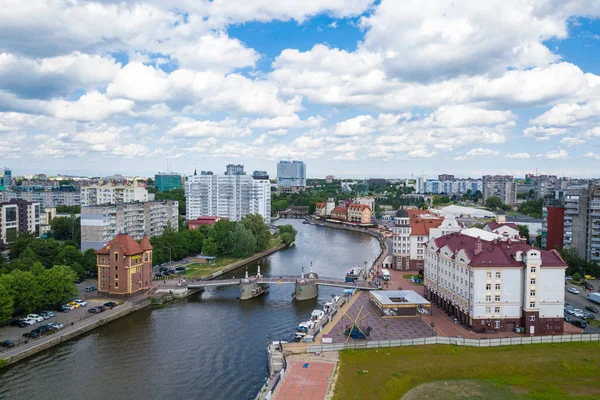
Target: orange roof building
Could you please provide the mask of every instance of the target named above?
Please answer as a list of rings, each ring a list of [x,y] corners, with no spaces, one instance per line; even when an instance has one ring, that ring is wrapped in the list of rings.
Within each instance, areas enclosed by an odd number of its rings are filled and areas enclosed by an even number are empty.
[[[147,236],[143,237],[140,244],[127,234],[118,234],[102,248],[96,251],[98,274],[98,292],[126,296],[134,294],[142,291],[151,288],[152,260],[152,246]]]

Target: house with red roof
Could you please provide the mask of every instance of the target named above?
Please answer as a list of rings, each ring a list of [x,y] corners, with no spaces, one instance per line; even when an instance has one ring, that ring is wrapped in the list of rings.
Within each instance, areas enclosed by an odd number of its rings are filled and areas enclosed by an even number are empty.
[[[221,220],[223,220],[227,221],[229,219],[225,217],[213,216],[200,216],[193,220],[191,220],[187,221],[188,227],[188,229],[193,230],[198,229],[200,226],[205,225],[213,225],[217,222]]]
[[[325,202],[317,202],[315,208],[314,215],[318,217],[325,218],[327,215],[327,203]]]
[[[425,298],[437,304],[461,323],[467,325],[476,332],[510,332],[522,329],[527,334],[559,334],[563,332],[565,262],[555,250],[547,251],[534,248],[518,237],[512,238],[480,229],[472,228],[448,234],[430,241],[426,249],[424,274]]]
[[[96,251],[98,274],[98,293],[115,294],[125,296],[131,295],[151,288],[152,268],[152,254],[153,248],[147,236],[143,237],[140,243],[127,234],[122,233],[117,235],[102,248]]]
[[[370,224],[372,220],[372,210],[368,205],[362,204],[353,203],[348,206],[348,221],[363,224]]]
[[[348,208],[344,207],[340,207],[338,206],[333,209],[331,213],[331,219],[332,219],[340,221],[347,221],[348,215]]]

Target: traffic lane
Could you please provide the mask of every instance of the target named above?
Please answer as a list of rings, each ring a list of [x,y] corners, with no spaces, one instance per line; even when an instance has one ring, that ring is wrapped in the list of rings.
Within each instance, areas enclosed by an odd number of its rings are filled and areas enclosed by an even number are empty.
[[[574,294],[569,292],[565,290],[565,301],[574,307],[582,309],[583,311],[588,312],[594,315],[595,319],[599,319],[600,316],[585,309],[586,306],[595,306],[596,308],[600,308],[600,305],[594,303],[588,300],[587,299],[587,292],[586,294],[582,290],[580,294]]]
[[[14,326],[7,325],[7,326],[0,328],[0,341],[9,340],[13,341],[17,345],[26,339],[22,337],[22,335],[42,325],[50,323],[61,323],[66,326],[73,322],[81,320],[89,315],[94,315],[87,312],[89,308],[104,304],[103,300],[97,299],[86,300],[88,304],[86,307],[81,307],[65,313],[59,311],[51,310],[55,315],[55,316],[41,322],[21,328]]]

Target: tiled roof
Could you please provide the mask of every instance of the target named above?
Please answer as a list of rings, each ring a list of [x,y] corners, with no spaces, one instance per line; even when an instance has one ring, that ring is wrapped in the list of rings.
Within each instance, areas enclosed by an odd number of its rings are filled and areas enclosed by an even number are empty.
[[[140,246],[143,251],[145,251],[152,250],[153,248],[149,240],[148,236],[145,235],[142,239],[140,243]]]
[[[494,221],[486,224],[490,229],[491,230],[493,231],[501,227],[506,226],[510,227],[518,231],[519,229],[517,225],[517,224],[511,222],[505,223],[498,223]]]
[[[336,207],[332,210],[332,214],[334,213],[343,214],[347,214],[347,208],[343,207]]]
[[[316,208],[325,208],[327,204],[326,202],[320,202],[316,203]]]
[[[424,218],[415,213],[414,215],[411,215],[410,221],[411,231],[410,236],[429,236],[430,228],[438,228],[443,222],[443,218]]]
[[[127,234],[122,233],[117,235],[110,241],[101,249],[96,251],[96,254],[110,254],[112,248],[118,247],[120,251],[125,251],[124,255],[134,255],[143,253],[143,249],[141,248],[140,244]]]
[[[446,246],[452,250],[455,256],[460,249],[465,251],[470,261],[469,265],[476,267],[485,266],[495,267],[496,266],[504,267],[509,266],[520,267],[524,267],[524,261],[516,261],[516,252],[521,251],[523,256],[530,250],[541,251],[542,266],[568,267],[555,249],[550,251],[535,249],[524,241],[509,240],[505,241],[496,239],[489,241],[462,234],[459,232],[445,235],[434,240],[436,245],[440,249]],[[476,249],[479,242],[481,246],[481,251],[477,253]]]
[[[361,211],[365,209],[369,209],[370,211],[370,207],[368,205],[360,204],[352,203],[354,204],[350,204],[348,208],[359,208]]]

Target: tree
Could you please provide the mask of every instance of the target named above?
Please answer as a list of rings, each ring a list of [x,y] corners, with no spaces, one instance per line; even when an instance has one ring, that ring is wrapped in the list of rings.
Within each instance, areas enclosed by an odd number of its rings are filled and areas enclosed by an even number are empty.
[[[216,241],[213,237],[208,237],[203,240],[202,247],[202,253],[205,255],[212,256],[216,256],[218,252],[218,247]]]
[[[75,217],[73,214],[69,217],[55,217],[50,223],[52,232],[55,239],[60,240],[72,240],[76,242],[80,241],[80,219]]]
[[[432,205],[437,205],[448,204],[452,201],[451,200],[448,196],[444,195],[445,196],[433,196],[432,201]]]
[[[577,272],[572,275],[573,280],[578,281],[582,281],[583,279],[582,275],[578,272]]]
[[[43,303],[43,296],[36,278],[31,272],[17,269],[12,271],[10,274],[0,276],[0,284],[7,288],[14,302],[14,308],[17,313],[29,313],[39,308]]]
[[[64,302],[78,295],[78,290],[75,284],[77,277],[75,272],[70,267],[62,265],[58,265],[47,270],[40,276],[39,281],[43,296],[43,304],[50,306],[56,305]]]
[[[256,252],[256,239],[252,233],[252,231],[246,228],[243,223],[239,223],[235,226],[234,230],[229,233],[231,244],[232,242],[232,253],[237,257],[243,257],[247,256]]]
[[[45,270],[46,269],[42,263],[38,261],[37,261],[31,266],[30,271],[35,277],[40,276]]]
[[[212,230],[208,234],[214,239],[218,249],[218,255],[223,255],[229,253],[231,249],[232,245],[229,233],[235,228],[236,222],[221,219],[212,226]]]
[[[89,248],[84,252],[81,260],[81,264],[83,268],[87,275],[92,276],[97,276],[97,258],[94,249]]]
[[[297,232],[295,228],[291,225],[289,224],[285,224],[287,225],[280,225],[278,228],[281,240],[286,244],[289,245],[295,241]]]
[[[38,262],[38,259],[36,255],[30,247],[27,247],[19,256],[19,257],[11,262],[11,269],[15,270],[18,269],[24,271],[29,271],[34,263]]]
[[[495,196],[491,196],[486,199],[485,204],[486,207],[492,210],[501,209],[504,204],[500,198],[501,197]]]
[[[241,222],[245,228],[251,231],[254,236],[256,240],[256,251],[262,251],[266,250],[269,246],[271,237],[268,227],[264,222],[263,217],[259,214],[247,214],[242,218]]]
[[[283,232],[285,233],[280,234],[280,237],[283,242],[287,245],[289,245],[293,243],[294,242],[294,238],[292,234],[288,232]]]
[[[532,200],[526,201],[520,204],[518,208],[518,211],[526,215],[536,218],[542,218],[543,198],[538,200]]]
[[[517,226],[519,230],[519,236],[522,237],[526,238],[527,241],[529,241],[530,235],[529,231],[529,227],[527,225],[523,225],[519,224]]]
[[[13,305],[13,299],[8,289],[0,282],[0,322],[10,319],[12,315],[14,310]]]
[[[82,260],[83,256],[81,252],[73,246],[69,245],[63,247],[55,257],[54,260],[53,265],[66,265],[71,266],[77,263],[81,265]]]

